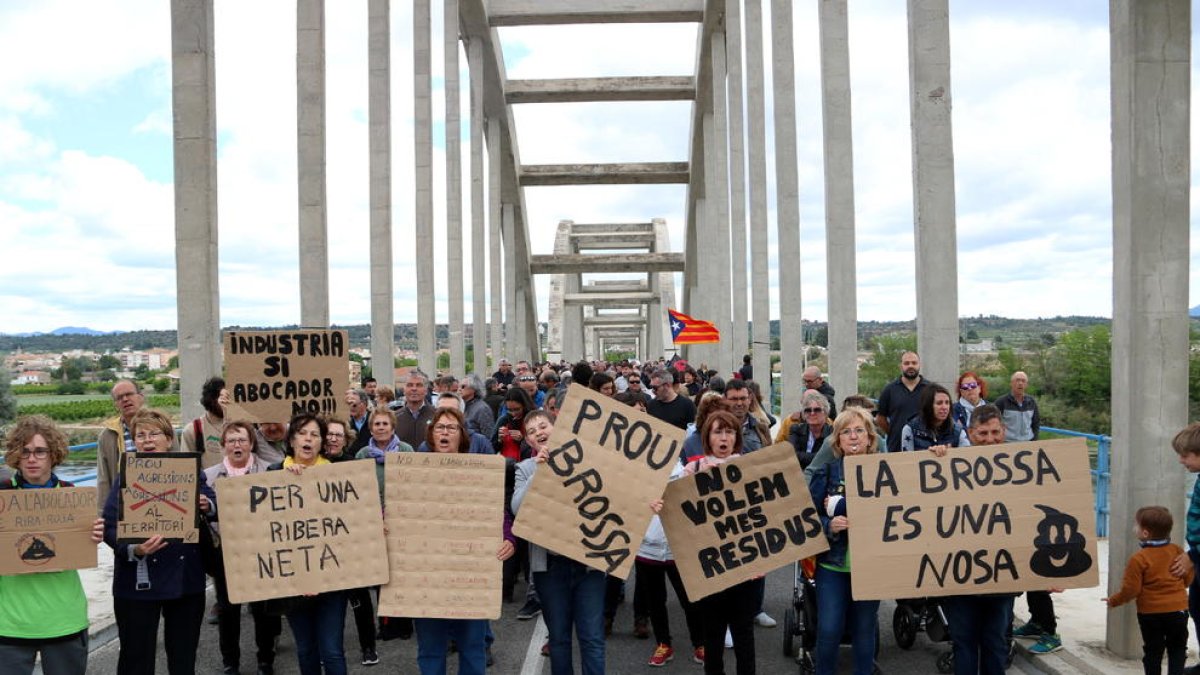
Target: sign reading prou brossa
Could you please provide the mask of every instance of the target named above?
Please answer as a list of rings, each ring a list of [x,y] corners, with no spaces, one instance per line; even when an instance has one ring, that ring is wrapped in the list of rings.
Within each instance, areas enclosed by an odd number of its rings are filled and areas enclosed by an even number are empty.
[[[348,336],[346,330],[309,329],[299,328],[294,330],[272,331],[228,331],[224,337],[224,358],[231,401],[226,415],[227,419],[247,419],[259,422],[285,422],[299,412],[336,415],[349,382]]]
[[[650,502],[659,498],[679,457],[685,432],[582,386],[572,384],[563,403],[549,441],[549,459],[539,467],[526,494],[513,528],[514,534],[584,564],[622,578],[628,576],[651,517]]]
[[[925,451],[846,457],[845,473],[853,596],[857,599],[939,596],[1089,587],[1099,584],[1093,492],[1086,443],[1078,438],[950,449],[941,459]]]

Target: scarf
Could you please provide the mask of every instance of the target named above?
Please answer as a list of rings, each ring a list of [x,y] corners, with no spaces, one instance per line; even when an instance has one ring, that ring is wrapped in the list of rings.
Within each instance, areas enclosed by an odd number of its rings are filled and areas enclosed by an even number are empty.
[[[54,488],[59,486],[59,478],[52,472],[49,479],[45,485],[36,485],[26,482],[18,471],[12,476],[12,484],[17,487],[23,489],[31,489]]]
[[[385,448],[380,449],[373,437],[369,440],[367,448],[372,458],[380,465],[384,464],[385,453],[399,452],[399,439],[394,433]]]
[[[222,462],[226,470],[226,474],[231,477],[247,475],[250,472],[254,465],[253,461],[248,462],[246,466],[240,469],[232,466],[227,458],[223,458]]]
[[[316,466],[324,464],[330,464],[331,462],[325,457],[318,455],[313,463],[305,466]],[[282,465],[285,469],[291,466],[299,464],[299,463],[295,461],[294,457],[289,455],[285,457]]]

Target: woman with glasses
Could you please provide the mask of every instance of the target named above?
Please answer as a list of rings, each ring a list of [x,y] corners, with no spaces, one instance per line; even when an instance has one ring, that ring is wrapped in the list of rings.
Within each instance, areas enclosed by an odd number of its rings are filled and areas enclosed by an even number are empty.
[[[958,398],[952,409],[952,418],[964,429],[970,428],[970,420],[972,412],[981,405],[987,404],[986,398],[988,394],[986,382],[972,371],[966,371],[959,376],[955,390],[958,392]]]
[[[77,570],[9,575],[0,575],[0,656],[0,671],[17,675],[28,675],[34,671],[35,659],[40,653],[43,672],[68,675],[83,675],[86,671],[88,651],[88,628],[87,599]],[[0,490],[48,489],[73,487],[72,483],[59,478],[52,470],[64,461],[68,454],[66,437],[48,417],[41,415],[19,417],[7,434],[5,462],[15,473],[7,480],[0,483]],[[104,520],[95,519],[91,534],[93,542],[99,543],[103,538]]]
[[[120,487],[118,479],[109,493],[104,509],[104,541],[114,550],[114,572],[113,583],[114,609],[120,643],[117,670],[121,674],[153,673],[160,616],[164,624],[164,645],[169,673],[193,673],[205,606],[205,573],[199,543],[168,542],[157,534],[138,544],[117,544]],[[152,410],[143,410],[134,416],[130,424],[137,452],[170,452],[174,441],[173,424],[165,414]],[[199,510],[206,518],[215,511],[215,495],[201,472],[198,476]]]
[[[265,472],[269,466],[267,462],[253,453],[256,438],[253,426],[245,421],[232,421],[225,426],[220,436],[224,459],[204,470],[205,479],[211,486],[226,478]],[[214,580],[218,612],[218,634],[224,674],[239,673],[242,605],[230,604],[223,559],[218,550],[213,566],[209,571]],[[249,604],[254,623],[254,632],[259,672],[270,672],[273,668],[275,653],[274,644],[282,629],[281,617],[266,612],[264,602],[253,602]]]
[[[971,445],[964,429],[951,416],[951,405],[950,394],[942,385],[931,382],[921,391],[919,402],[919,413],[909,420],[902,430],[900,447],[901,451],[931,450],[940,456],[947,448]]]
[[[487,664],[487,645],[488,621],[483,619],[417,618],[414,621],[418,644],[417,662],[421,675],[445,675],[449,643],[452,639],[459,654],[459,675],[484,675]],[[424,447],[435,453],[470,453],[470,440],[462,413],[455,408],[440,407],[435,411],[427,428]],[[515,540],[511,533],[511,520],[506,512],[500,534],[501,542],[496,554],[497,559],[505,561],[515,553]]]
[[[854,675],[872,675],[876,650],[878,601],[856,601],[852,599],[848,537],[851,521],[846,508],[844,470],[844,457],[871,454],[876,451],[877,435],[872,418],[861,408],[851,407],[843,410],[833,422],[831,446],[835,459],[816,470],[809,484],[814,503],[817,507],[830,548],[818,556],[815,580],[818,616],[815,667],[816,675],[833,675],[838,672],[838,652],[842,636],[848,632],[851,638]]]
[[[832,426],[828,423],[829,403],[823,394],[815,390],[808,390],[802,395],[801,404],[802,422],[791,425],[787,440],[792,444],[802,468],[806,468],[832,432]]]

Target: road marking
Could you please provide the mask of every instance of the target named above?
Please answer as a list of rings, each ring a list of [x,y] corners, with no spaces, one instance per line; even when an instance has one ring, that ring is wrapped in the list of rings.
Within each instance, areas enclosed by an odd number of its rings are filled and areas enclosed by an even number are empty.
[[[548,631],[542,618],[539,616],[533,631],[523,664],[520,675],[540,675],[547,657],[541,656],[541,646],[547,641]]]

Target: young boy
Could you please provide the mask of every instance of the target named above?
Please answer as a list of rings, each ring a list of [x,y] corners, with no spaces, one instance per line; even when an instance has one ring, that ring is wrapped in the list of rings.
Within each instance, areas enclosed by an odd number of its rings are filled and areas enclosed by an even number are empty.
[[[1146,675],[1159,675],[1163,653],[1167,653],[1168,675],[1180,675],[1184,672],[1187,644],[1188,597],[1186,589],[1192,581],[1192,571],[1182,578],[1171,575],[1170,568],[1175,558],[1183,553],[1182,549],[1169,541],[1173,520],[1169,511],[1163,506],[1147,506],[1139,509],[1135,516],[1135,533],[1140,542],[1141,550],[1132,556],[1128,562],[1120,591],[1105,600],[1109,608],[1113,608],[1136,599],[1138,621],[1144,644],[1143,664]]]
[[[1185,522],[1185,538],[1188,550],[1186,559],[1177,560],[1172,569],[1173,574],[1182,577],[1189,566],[1194,570],[1200,563],[1200,481],[1197,481],[1193,490]],[[1175,435],[1172,441],[1172,447],[1177,454],[1181,465],[1191,473],[1200,473],[1200,421],[1189,425]],[[1200,581],[1193,574],[1188,593],[1188,607],[1198,638],[1200,638]],[[1191,674],[1200,673],[1200,666],[1194,666],[1186,671]],[[1190,560],[1191,565],[1185,565]]]

